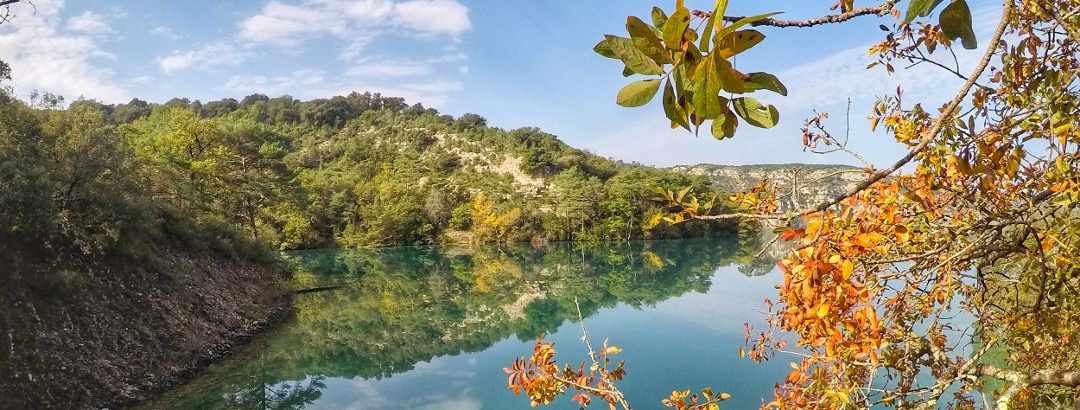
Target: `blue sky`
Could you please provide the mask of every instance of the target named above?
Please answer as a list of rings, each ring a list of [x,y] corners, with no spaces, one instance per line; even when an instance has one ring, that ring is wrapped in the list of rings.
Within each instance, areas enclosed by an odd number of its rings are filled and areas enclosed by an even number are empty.
[[[808,29],[760,29],[768,36],[762,44],[737,57],[736,66],[743,72],[765,71],[778,75],[791,91],[786,98],[768,92],[755,96],[780,108],[781,123],[768,131],[742,125],[735,139],[715,141],[704,128],[699,138],[680,130],[670,130],[658,104],[628,110],[614,104],[614,96],[624,83],[619,62],[595,55],[590,48],[606,34],[625,35],[625,16],[636,15],[647,19],[652,4],[671,10],[674,1],[578,0],[519,1],[409,0],[141,1],[79,1],[37,0],[11,6],[16,19],[0,26],[0,59],[12,65],[15,94],[25,97],[34,89],[62,94],[70,100],[80,96],[108,103],[126,102],[134,97],[158,103],[180,96],[204,102],[259,93],[274,97],[287,94],[302,100],[367,91],[402,97],[455,116],[471,112],[484,116],[491,125],[509,129],[533,125],[558,136],[569,144],[607,157],[662,166],[701,163],[737,164],[798,162],[858,164],[852,158],[839,154],[824,156],[802,152],[800,126],[815,110],[830,112],[829,130],[843,134],[846,100],[851,97],[851,147],[879,167],[889,164],[904,153],[887,135],[870,133],[865,119],[876,96],[887,95],[903,83],[907,101],[925,100],[928,107],[942,105],[961,81],[945,71],[922,66],[887,77],[881,69],[866,70],[868,46],[881,40],[880,24],[893,25],[895,18],[864,18],[853,23]],[[749,15],[782,10],[786,19],[807,18],[829,13],[830,1],[794,2],[733,0],[728,14]],[[983,41],[996,23],[997,9],[985,0],[971,0],[977,33]],[[971,67],[982,51],[956,51],[961,67]],[[711,1],[687,0],[688,8],[711,9]]]

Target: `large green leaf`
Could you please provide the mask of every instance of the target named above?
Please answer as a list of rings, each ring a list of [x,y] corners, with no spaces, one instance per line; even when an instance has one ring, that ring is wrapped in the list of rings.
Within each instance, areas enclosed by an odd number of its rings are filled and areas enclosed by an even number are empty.
[[[668,49],[681,50],[681,43],[684,36],[689,25],[691,18],[689,10],[684,7],[678,9],[674,14],[670,16],[664,26],[663,35],[663,39]]]
[[[774,75],[761,72],[747,74],[749,75],[744,84],[748,90],[767,90],[775,92],[786,97],[788,91],[785,85],[781,83],[779,79]]]
[[[675,86],[683,91],[692,88],[692,78],[697,66],[704,58],[693,43],[688,43],[686,53],[680,52],[675,53],[676,60],[681,62],[673,67],[672,73],[676,78]]]
[[[627,67],[639,74],[654,75],[663,73],[661,66],[636,47],[632,40],[620,37],[610,35],[606,35],[606,41],[609,47]]]
[[[670,78],[665,83],[665,87],[663,97],[663,106],[666,117],[673,122],[672,129],[679,125],[689,131],[690,129],[687,119],[687,113],[678,102]]]
[[[929,15],[932,10],[938,6],[943,0],[912,0],[906,13],[905,20],[906,23],[910,23],[916,16],[924,17]]]
[[[707,53],[709,49],[712,36],[723,24],[723,17],[726,11],[728,0],[716,0],[715,8],[705,24],[704,31],[699,44],[699,48],[702,52]]]
[[[618,55],[612,50],[609,43],[607,38],[599,42],[594,46],[593,51],[602,56],[614,59],[619,59]]]
[[[738,120],[730,110],[725,109],[722,115],[713,121],[711,128],[711,132],[715,139],[720,140],[734,136],[738,125]]]
[[[663,10],[656,6],[652,8],[651,18],[654,26],[658,29],[662,31],[668,18],[667,14]]]
[[[692,80],[693,94],[692,105],[697,116],[706,119],[713,119],[718,117],[721,113],[722,107],[719,95],[718,95],[722,87],[721,79],[714,72],[714,59],[710,58],[706,58],[697,68],[694,72]]]
[[[625,86],[619,91],[616,101],[618,105],[626,107],[636,107],[644,105],[651,101],[659,89],[661,80],[659,79],[651,79],[649,80],[636,81]]]
[[[714,75],[720,80],[722,89],[732,93],[744,93],[748,91],[742,79],[742,74],[735,70],[729,61],[724,58],[718,53],[713,53],[710,58],[713,62]]]
[[[939,21],[942,31],[949,39],[954,40],[960,38],[965,49],[973,49],[977,48],[977,41],[972,26],[972,19],[970,10],[965,0],[957,0],[949,4],[941,13],[939,17]]]
[[[776,125],[779,119],[779,114],[775,107],[771,105],[763,105],[755,99],[748,97],[743,97],[732,100],[735,112],[749,123],[762,128],[771,128]]]
[[[626,28],[631,37],[636,47],[656,62],[662,64],[666,62],[671,63],[669,55],[663,46],[660,39],[655,35],[650,26],[635,16],[628,16],[626,24]]]

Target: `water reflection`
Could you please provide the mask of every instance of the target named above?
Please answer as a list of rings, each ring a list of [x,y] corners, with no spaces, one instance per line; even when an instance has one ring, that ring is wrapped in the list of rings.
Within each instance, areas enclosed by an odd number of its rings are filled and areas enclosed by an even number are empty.
[[[478,249],[406,248],[353,251],[313,251],[291,254],[288,259],[298,267],[297,287],[312,287],[345,284],[340,290],[297,295],[295,318],[256,342],[252,348],[150,404],[150,408],[302,409],[318,401],[321,408],[482,408],[473,391],[503,389],[502,374],[477,376],[469,373],[477,359],[462,353],[504,349],[499,342],[511,337],[529,343],[542,333],[552,333],[569,320],[576,321],[575,298],[586,317],[621,303],[635,308],[652,306],[676,296],[709,292],[716,269],[730,265],[749,277],[771,271],[776,259],[752,260],[760,249],[760,241],[752,235],[739,240],[690,240],[597,244],[555,244],[543,247],[517,246]],[[699,299],[678,310],[689,323],[705,324],[718,321],[726,306]],[[392,376],[401,383],[414,378],[409,391],[388,400],[372,383]],[[672,325],[665,319],[649,325],[647,319],[625,319],[639,322],[641,333],[677,331],[651,328]],[[508,365],[514,356],[529,353],[516,342],[496,357]],[[732,319],[726,330],[741,333],[741,319]],[[601,329],[621,319],[613,318],[596,325]],[[711,303],[713,310],[693,308]],[[642,366],[654,358],[641,358]],[[328,391],[344,392],[325,397]],[[527,399],[516,403],[527,406]]]

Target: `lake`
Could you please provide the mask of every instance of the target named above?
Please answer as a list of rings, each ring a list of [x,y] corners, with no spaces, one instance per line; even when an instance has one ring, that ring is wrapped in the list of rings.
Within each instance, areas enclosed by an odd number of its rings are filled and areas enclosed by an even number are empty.
[[[674,390],[710,388],[733,395],[722,409],[751,409],[772,398],[773,382],[782,381],[794,359],[781,355],[763,364],[738,357],[746,322],[762,327],[763,298],[775,296],[774,285],[782,281],[772,258],[753,259],[762,242],[753,237],[594,244],[560,243],[537,247],[525,245],[473,248],[410,247],[352,251],[326,250],[293,253],[286,256],[298,269],[297,288],[344,285],[341,289],[296,295],[296,315],[228,359],[209,368],[193,380],[144,405],[149,409],[528,409],[529,400],[508,390],[505,371],[518,356],[529,355],[539,334],[556,343],[557,361],[576,365],[587,358],[574,300],[579,304],[590,339],[598,346],[606,339],[624,350],[613,359],[625,360],[626,377],[618,386],[637,409],[663,408],[659,402]],[[579,406],[565,395],[546,409],[575,409]],[[592,408],[607,408],[605,403],[594,403]]]

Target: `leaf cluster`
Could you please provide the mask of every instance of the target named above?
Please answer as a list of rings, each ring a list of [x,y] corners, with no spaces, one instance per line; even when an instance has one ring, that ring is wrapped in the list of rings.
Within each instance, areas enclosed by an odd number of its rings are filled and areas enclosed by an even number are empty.
[[[723,17],[728,1],[718,1],[712,13],[693,12],[679,3],[670,16],[660,8],[654,6],[650,24],[634,16],[627,17],[626,27],[629,37],[608,35],[593,48],[595,52],[605,57],[620,60],[624,65],[623,76],[637,75],[656,76],[660,78],[635,81],[621,88],[615,101],[622,106],[635,107],[647,104],[663,89],[662,102],[665,115],[673,126],[695,131],[707,121],[712,121],[711,132],[718,140],[734,136],[740,118],[750,124],[762,128],[771,128],[779,121],[779,114],[775,107],[763,104],[754,98],[740,95],[766,89],[785,96],[788,90],[774,75],[761,72],[743,73],[734,68],[731,58],[760,43],[766,36],[756,29],[739,30],[744,26],[770,17],[779,13],[770,13],[741,19],[727,25]],[[698,28],[691,27],[698,20]]]

